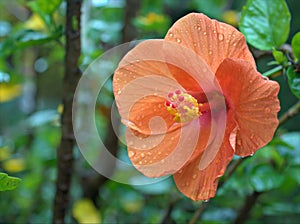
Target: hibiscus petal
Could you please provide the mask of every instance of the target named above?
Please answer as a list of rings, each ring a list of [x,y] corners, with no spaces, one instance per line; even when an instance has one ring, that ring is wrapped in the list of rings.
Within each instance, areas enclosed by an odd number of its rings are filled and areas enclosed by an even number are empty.
[[[216,74],[217,79],[222,89],[229,107],[231,109],[235,112],[236,120],[238,124],[238,130],[236,144],[236,154],[240,156],[247,156],[252,154],[257,150],[265,145],[271,140],[278,125],[277,113],[280,109],[279,101],[277,96],[279,91],[279,86],[277,82],[266,80],[257,72],[249,62],[243,60],[233,59],[226,59],[219,67]]]
[[[164,135],[159,135],[139,136],[137,132],[133,132],[129,129],[127,129],[128,152],[129,157],[135,167],[146,176],[151,177],[158,177],[175,173],[185,164],[189,161],[192,155],[195,150],[201,134],[200,126],[198,120],[194,120],[187,124],[171,132]],[[203,136],[202,142],[206,141],[208,136]]]
[[[231,140],[236,138],[236,124],[232,112],[230,112],[227,117],[227,121],[228,125],[226,128],[225,133],[221,146],[211,143],[206,150],[214,151],[218,152],[214,158],[205,169],[201,169],[201,164],[202,156],[198,156],[195,160],[186,165],[174,175],[174,179],[177,186],[180,191],[188,197],[194,200],[206,200],[210,198],[215,196],[216,191],[219,178],[223,175],[225,171],[227,166],[232,159],[234,155],[234,146],[231,141]]]
[[[229,25],[209,18],[203,14],[195,13],[191,13],[178,20],[169,30],[164,40],[175,42],[191,49],[197,53],[210,67],[211,70],[215,73],[222,61],[226,58],[238,58],[247,60],[251,63],[253,67],[256,67],[253,57],[247,46],[246,41],[242,33],[241,33],[233,27]]]
[[[154,116],[159,116],[164,117],[168,127],[172,126],[173,122],[169,119],[168,112],[162,106],[165,99],[169,92],[173,92],[178,89],[184,92],[190,91],[207,92],[212,91],[215,87],[213,82],[214,78],[214,74],[210,71],[206,64],[199,56],[189,49],[181,46],[177,44],[160,40],[149,40],[141,43],[126,55],[120,63],[118,68],[115,73],[113,81],[114,93],[116,100],[116,104],[119,110],[123,123],[127,126],[144,134],[152,134],[149,130],[147,122]],[[145,119],[140,119],[143,115]],[[148,100],[144,99],[148,96]]]

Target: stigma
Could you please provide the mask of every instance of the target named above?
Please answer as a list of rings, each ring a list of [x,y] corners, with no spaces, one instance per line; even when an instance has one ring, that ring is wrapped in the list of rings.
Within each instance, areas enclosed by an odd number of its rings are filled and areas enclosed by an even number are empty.
[[[201,105],[203,104],[196,102],[198,101],[194,97],[187,93],[183,92],[179,90],[175,90],[177,91],[171,92],[169,93],[167,97],[168,98],[165,102],[165,105],[169,113],[174,116],[174,121],[179,123],[188,122],[193,120],[196,119],[201,116],[201,112],[199,107],[203,106]]]

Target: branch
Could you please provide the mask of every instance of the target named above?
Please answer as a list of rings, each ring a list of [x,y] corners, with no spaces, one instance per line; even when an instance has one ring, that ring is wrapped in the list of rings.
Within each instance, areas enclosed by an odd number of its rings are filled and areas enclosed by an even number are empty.
[[[251,195],[247,196],[246,201],[243,207],[240,211],[235,221],[234,220],[234,224],[243,224],[248,218],[249,214],[252,209],[252,208],[255,204],[258,198],[261,194],[263,192],[256,192],[254,191]]]
[[[62,135],[60,144],[57,149],[57,174],[56,191],[53,210],[53,223],[65,223],[65,218],[69,200],[69,191],[71,183],[72,170],[73,166],[73,149],[75,142],[72,124],[72,104],[76,87],[81,75],[81,73],[78,67],[78,60],[81,52],[80,37],[80,24],[81,10],[80,12],[82,1],[80,0],[67,0],[66,25],[65,33],[66,39],[65,69],[65,74],[63,82],[63,89],[62,98],[64,110],[62,114],[61,123]]]
[[[298,114],[300,110],[300,101],[299,101],[294,105],[279,118],[279,126],[280,126],[290,119]]]

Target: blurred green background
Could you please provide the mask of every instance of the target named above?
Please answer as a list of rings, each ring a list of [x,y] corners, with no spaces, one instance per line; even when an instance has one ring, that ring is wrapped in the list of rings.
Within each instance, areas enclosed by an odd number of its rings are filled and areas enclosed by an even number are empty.
[[[0,5],[1,9],[0,22],[0,171],[23,180],[15,190],[0,192],[0,223],[51,223],[56,177],[56,149],[59,143],[61,134],[60,126],[62,83],[64,68],[65,39],[63,35],[66,4],[63,0],[39,0],[35,1],[15,0],[1,0]],[[246,223],[297,223],[300,218],[300,115],[298,115],[281,126],[278,134],[271,143],[252,157],[245,160],[219,190],[216,197],[212,199],[201,217],[201,223],[233,223],[250,196],[258,197],[250,208]],[[245,0],[108,0],[84,0],[82,8],[82,53],[80,59],[80,67],[83,72],[91,62],[107,50],[122,43],[134,40],[149,38],[163,38],[168,29],[176,20],[190,12],[203,12],[209,16],[237,27],[242,9],[246,2]],[[203,202],[194,202],[186,198],[178,192],[171,177],[159,183],[142,187],[130,186],[107,180],[92,170],[82,156],[75,147],[75,163],[71,194],[71,207],[66,223],[185,223],[192,218],[195,211]],[[110,115],[110,108],[113,101],[112,88],[108,83],[100,94],[95,114],[103,142],[109,142],[112,134],[108,126]],[[280,82],[281,88],[279,96],[282,108],[279,116],[299,100],[290,93],[286,78],[283,74],[275,79]],[[295,0],[286,0],[292,16],[290,36],[287,42],[289,45],[294,34],[300,30],[300,18],[298,14],[300,2]],[[267,63],[273,60],[272,54],[267,53],[257,58],[258,70],[264,72],[273,68]],[[114,140],[111,146],[115,154],[127,161],[126,147]],[[258,51],[251,47],[252,52]],[[113,175],[127,175],[122,173]]]

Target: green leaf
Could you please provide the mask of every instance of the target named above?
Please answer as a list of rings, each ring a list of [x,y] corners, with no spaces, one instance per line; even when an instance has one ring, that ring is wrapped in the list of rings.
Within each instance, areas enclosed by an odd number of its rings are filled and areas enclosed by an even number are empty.
[[[4,191],[11,190],[15,189],[17,187],[21,181],[21,179],[19,178],[9,176],[5,173],[1,173],[0,171],[0,191]]]
[[[271,165],[260,165],[253,169],[251,176],[250,182],[254,189],[258,192],[262,192],[266,191],[280,187],[284,180],[283,176],[278,173]]]
[[[281,157],[285,158],[290,166],[293,165],[299,166],[300,164],[300,132],[289,132],[280,136],[281,140],[287,144],[285,145],[278,145],[277,147],[279,154],[280,152]]]
[[[43,0],[36,0],[34,1],[30,1],[28,4],[28,5],[32,10],[36,12],[40,12],[42,11],[43,13],[52,15],[57,8],[59,7],[62,2],[62,0],[51,0],[47,1]]]
[[[192,0],[191,5],[199,11],[204,13],[211,17],[219,19],[221,19],[221,17],[226,6],[227,2],[226,0]]]
[[[288,62],[288,59],[287,58],[284,54],[284,53],[275,49],[273,49],[272,53],[274,58],[278,64],[284,64]]]
[[[297,73],[294,69],[294,67],[290,66],[287,71],[288,81],[289,86],[292,93],[299,99],[300,99],[300,73]]]
[[[44,21],[48,26],[51,26],[53,21],[52,18],[52,16],[55,11],[60,5],[62,2],[62,0],[52,0],[48,1],[42,0],[36,0],[34,1],[30,1],[28,4],[28,5],[32,11],[38,14]]]
[[[50,41],[54,40],[58,40],[62,35],[62,29],[60,26],[54,33],[49,36],[43,33],[34,31],[32,30],[22,30],[16,33],[11,35],[11,36],[0,43],[0,57],[2,57],[10,55],[13,51],[22,49],[33,46],[39,45],[50,42]]]
[[[292,48],[294,55],[298,60],[299,62],[300,58],[300,32],[299,32],[295,34],[292,39]]]
[[[242,33],[245,35],[248,42],[255,47],[261,50],[270,50],[274,47],[279,47],[286,42],[289,34],[290,28],[290,24],[291,16],[288,8],[284,0],[269,0],[265,1],[259,0],[248,0],[247,5],[243,8],[240,22],[239,27]]]

